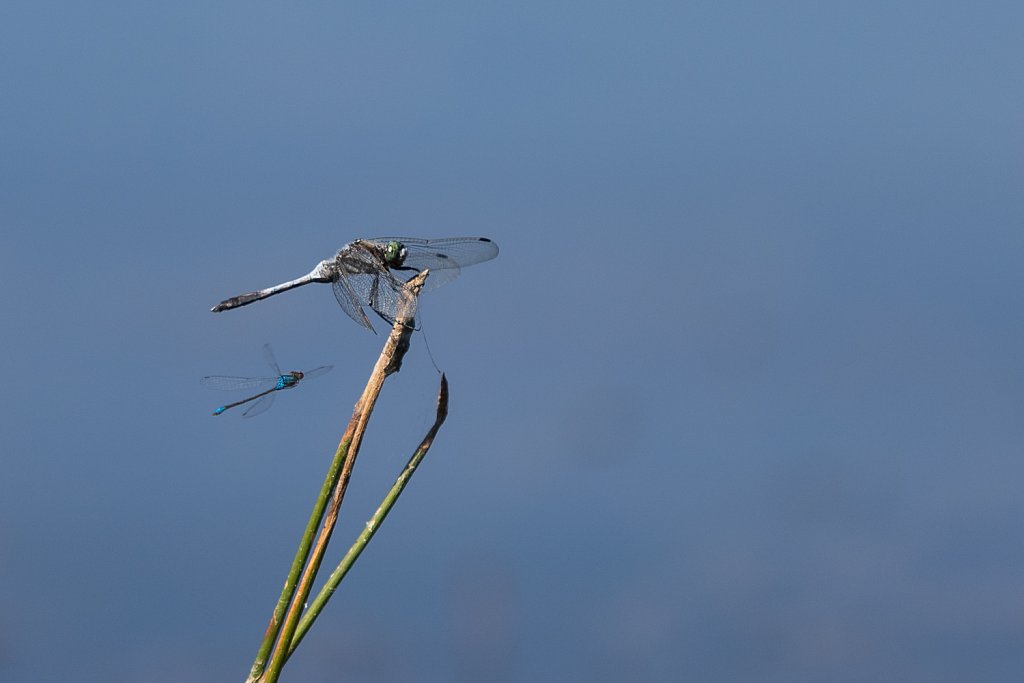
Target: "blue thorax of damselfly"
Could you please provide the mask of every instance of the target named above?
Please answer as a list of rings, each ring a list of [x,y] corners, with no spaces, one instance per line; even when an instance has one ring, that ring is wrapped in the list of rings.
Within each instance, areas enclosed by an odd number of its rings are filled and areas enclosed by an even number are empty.
[[[290,373],[279,376],[277,383],[274,388],[278,390],[295,386],[302,377],[303,373],[297,371],[293,371]]]

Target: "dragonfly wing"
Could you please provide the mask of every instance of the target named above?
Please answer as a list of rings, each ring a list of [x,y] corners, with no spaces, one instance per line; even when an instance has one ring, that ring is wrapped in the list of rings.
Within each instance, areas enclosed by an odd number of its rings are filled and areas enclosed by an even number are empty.
[[[461,269],[457,266],[453,267],[437,268],[433,266],[426,266],[430,271],[426,281],[424,284],[423,291],[430,291],[450,282],[459,276]]]
[[[384,260],[384,251],[383,246],[369,240],[357,240],[344,246],[336,255],[334,263],[336,271],[349,275],[364,274],[372,274],[387,270],[387,265]]]
[[[429,275],[423,287],[423,291],[430,291],[450,282],[458,277],[461,271],[460,266],[443,253],[420,253],[406,258],[405,265],[402,269],[390,271],[401,282],[407,282],[425,269],[429,269]]]
[[[400,312],[400,305],[404,298],[402,290],[405,281],[396,277],[395,273],[388,267],[384,259],[384,247],[373,240],[358,240],[342,248],[336,256],[336,269],[338,273],[338,279],[345,284],[341,294],[347,295],[342,297],[336,289],[340,303],[356,321],[373,330],[361,309],[362,319],[353,315],[343,298],[355,302],[359,306],[369,306],[386,320],[393,322]],[[414,309],[401,311],[401,314],[411,316],[415,313]]]
[[[253,417],[262,413],[269,409],[272,406],[276,392],[272,392],[255,401],[243,414],[243,417],[248,418]]]
[[[319,377],[325,374],[330,371],[333,367],[333,365],[324,365],[304,372],[303,381],[314,378]]]
[[[407,253],[404,265],[419,269],[428,267],[432,269],[454,268],[465,267],[495,258],[498,254],[498,246],[488,238],[476,237],[466,237],[427,239],[404,237],[376,238],[372,242],[381,242],[398,241],[406,247]]]
[[[265,343],[263,346],[263,353],[266,360],[270,366],[275,372],[276,375],[280,376],[283,374],[280,369],[273,352],[269,343]]]
[[[359,324],[370,330],[375,331],[361,306],[366,303],[360,295],[356,288],[357,282],[352,282],[361,276],[354,276],[339,272],[337,278],[332,281],[332,287],[336,298],[339,304],[349,317]]]
[[[406,282],[393,276],[389,270],[377,275],[370,293],[369,305],[387,321],[393,323],[396,317],[413,317],[416,309],[416,299],[409,299],[407,305],[403,306],[406,297],[403,289]]]
[[[260,388],[268,388],[277,382],[276,378],[262,377],[211,376],[207,376],[200,379],[200,383],[209,388],[224,390],[234,390]]]
[[[355,322],[375,332],[362,307],[370,303],[369,295],[372,282],[375,276],[383,267],[379,254],[374,251],[375,247],[360,240],[346,245],[335,255],[332,284],[336,298],[343,309]]]
[[[385,243],[392,241],[400,242],[406,249],[406,257],[402,266],[413,270],[404,272],[421,271],[427,267],[431,271],[423,290],[427,291],[435,289],[457,278],[461,268],[495,258],[498,253],[498,246],[488,238],[476,237],[465,237],[430,239],[405,237],[377,238],[371,241]]]

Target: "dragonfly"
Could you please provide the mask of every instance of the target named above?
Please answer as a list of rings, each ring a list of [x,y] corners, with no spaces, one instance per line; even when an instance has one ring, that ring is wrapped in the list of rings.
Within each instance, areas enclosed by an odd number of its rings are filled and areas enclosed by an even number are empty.
[[[303,372],[294,370],[287,373],[282,373],[277,363],[270,345],[266,343],[263,347],[264,357],[277,376],[270,377],[243,377],[214,375],[204,377],[200,380],[203,385],[210,388],[228,390],[252,389],[259,388],[263,391],[244,399],[218,407],[212,414],[217,416],[232,408],[252,402],[254,403],[243,413],[243,417],[253,417],[268,410],[273,403],[276,392],[296,387],[302,381],[321,376],[332,369],[333,365],[327,365]]]
[[[211,311],[218,312],[243,306],[309,283],[330,283],[339,304],[346,314],[363,327],[375,331],[363,307],[368,307],[389,324],[393,324],[399,315],[411,318],[415,311],[415,302],[407,301],[403,291],[405,283],[426,268],[430,270],[423,291],[432,290],[457,278],[462,268],[495,258],[499,248],[492,240],[482,237],[466,237],[427,239],[402,237],[362,239],[356,240],[342,247],[333,258],[321,261],[312,271],[302,277],[268,288],[229,298],[212,307]]]

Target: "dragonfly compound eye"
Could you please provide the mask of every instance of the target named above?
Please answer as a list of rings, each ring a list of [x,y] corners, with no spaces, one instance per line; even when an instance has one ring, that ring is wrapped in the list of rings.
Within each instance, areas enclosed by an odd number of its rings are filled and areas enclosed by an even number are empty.
[[[401,266],[406,256],[407,251],[404,245],[397,241],[389,241],[385,247],[384,258],[389,267],[397,267]]]

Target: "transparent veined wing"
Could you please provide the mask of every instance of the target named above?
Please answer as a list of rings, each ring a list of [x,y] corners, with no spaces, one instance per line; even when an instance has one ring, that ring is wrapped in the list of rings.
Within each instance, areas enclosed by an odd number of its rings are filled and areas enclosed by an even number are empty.
[[[230,390],[253,389],[257,388],[266,389],[274,385],[277,381],[277,377],[248,377],[226,376],[215,375],[201,378],[200,383],[209,388],[223,390]]]
[[[277,362],[271,347],[270,343],[265,343],[263,346],[263,353],[266,360],[275,373],[275,374],[279,376],[283,374],[280,369]]]
[[[331,365],[324,365],[304,372],[302,381],[319,377],[325,374],[331,370],[335,366]]]
[[[495,258],[498,253],[498,246],[488,238],[478,237],[463,237],[426,239],[407,237],[395,237],[391,238],[374,238],[373,242],[385,242],[396,241],[407,247],[407,255],[404,263],[415,268],[429,267],[438,269],[469,266]]]
[[[386,320],[392,323],[398,314],[399,304],[403,299],[402,288],[405,280],[398,279],[386,263],[384,246],[371,240],[357,240],[340,249],[335,259],[336,278],[333,283],[335,295],[340,305],[351,318],[368,329],[374,330],[362,307],[369,306]],[[416,311],[412,310],[406,312],[410,317]]]
[[[425,291],[433,290],[457,278],[462,268],[495,258],[498,253],[498,246],[488,238],[478,237],[462,237],[427,239],[407,237],[393,237],[389,238],[373,238],[371,242],[387,244],[392,241],[400,242],[408,250],[402,267],[409,276],[402,279],[407,280],[416,273],[426,268],[430,268],[430,274],[424,286]]]
[[[376,275],[369,293],[368,302],[371,308],[389,322],[393,324],[400,311],[402,302],[405,298],[404,290],[404,281],[393,276],[388,269]],[[408,302],[408,307],[400,312],[406,317],[411,317],[415,315],[416,299],[410,298]]]
[[[348,316],[356,322],[370,330],[375,331],[373,327],[362,308],[366,303],[359,290],[364,288],[357,279],[365,279],[367,275],[351,275],[339,272],[336,279],[332,281],[332,288],[339,304]]]
[[[264,412],[272,406],[276,392],[276,391],[268,394],[255,401],[243,414],[243,418],[251,418]]]
[[[332,282],[336,299],[348,315],[359,324],[375,332],[362,306],[370,306],[379,312],[382,308],[387,309],[389,301],[395,296],[393,290],[401,284],[391,275],[385,262],[382,249],[377,245],[365,240],[357,240],[344,246],[337,254],[334,261],[334,278]]]

